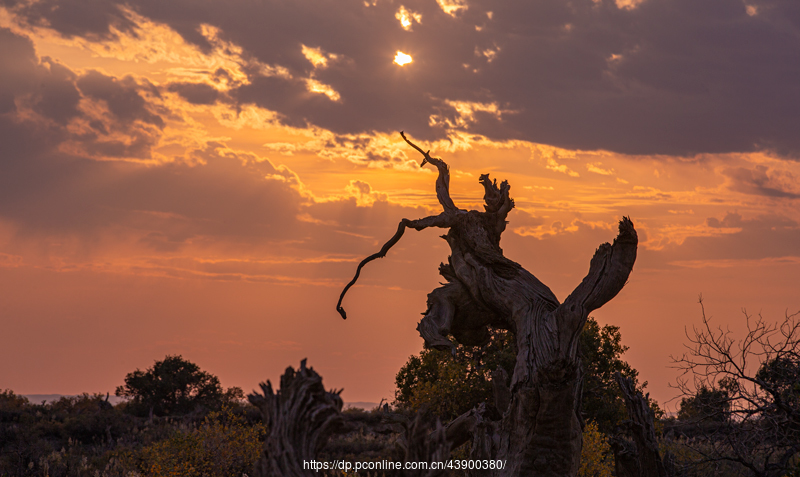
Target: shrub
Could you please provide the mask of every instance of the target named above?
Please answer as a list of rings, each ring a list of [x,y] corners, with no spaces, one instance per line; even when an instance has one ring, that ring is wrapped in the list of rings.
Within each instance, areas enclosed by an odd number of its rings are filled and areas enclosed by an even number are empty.
[[[599,431],[598,426],[593,420],[585,426],[583,433],[583,445],[581,453],[580,469],[578,475],[580,477],[612,477],[614,468],[610,445],[609,444],[606,435]]]
[[[187,477],[197,476],[210,477],[225,477],[250,473],[261,452],[263,439],[266,433],[265,426],[261,423],[250,426],[242,416],[235,415],[230,407],[226,406],[222,411],[210,413],[199,427],[193,430],[177,430],[170,438],[155,443],[143,449],[140,453],[140,464],[142,473],[147,476],[158,477],[176,476]]]

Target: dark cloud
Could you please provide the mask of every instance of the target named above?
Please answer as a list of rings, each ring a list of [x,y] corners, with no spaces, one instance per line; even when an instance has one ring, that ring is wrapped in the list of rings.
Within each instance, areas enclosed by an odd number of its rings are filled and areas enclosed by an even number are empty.
[[[19,101],[23,107],[29,107],[38,113],[61,124],[65,123],[78,114],[77,106],[81,96],[74,84],[75,75],[67,68],[47,58],[40,64],[30,40],[15,34],[8,29],[0,28],[0,43],[4,44],[0,52],[0,114],[6,113],[10,114],[17,111]]]
[[[156,111],[164,109],[152,103],[151,99],[156,99],[161,96],[155,86],[146,81],[138,82],[131,77],[117,78],[92,70],[77,78],[75,83],[84,97],[100,103],[107,112],[97,117],[87,118],[89,127],[74,135],[74,140],[82,146],[83,150],[91,155],[118,158],[136,158],[147,159],[151,158],[152,149],[157,143],[165,126],[165,121]]]
[[[787,171],[780,171],[770,170],[767,166],[761,165],[757,165],[753,168],[740,167],[734,168],[730,168],[723,170],[723,174],[732,179],[732,189],[743,193],[757,195],[774,198],[788,198],[795,199],[800,198],[800,193],[796,192],[798,189],[798,180],[794,175]]]
[[[706,221],[707,225],[714,228],[736,228],[741,227],[744,225],[741,214],[736,213],[727,213],[725,217],[721,220],[714,217],[707,218]]]
[[[302,199],[290,182],[264,178],[266,172],[283,175],[267,162],[245,166],[238,157],[209,150],[196,152],[207,162],[203,165],[173,164],[151,167],[128,163],[97,161],[62,154],[49,146],[21,151],[3,150],[0,156],[0,217],[17,225],[22,234],[93,236],[107,227],[124,227],[144,233],[143,242],[160,250],[174,248],[192,238],[215,237],[255,243],[259,240],[272,240],[291,235]],[[42,132],[34,126],[9,123],[0,123],[4,135],[13,135],[18,139],[32,139]]]
[[[209,105],[216,102],[220,95],[219,91],[212,86],[204,83],[173,83],[168,86],[168,90],[177,93],[187,101],[193,104]]]
[[[34,110],[41,114],[62,124],[66,124],[71,119],[79,114],[78,106],[81,96],[74,84],[75,75],[72,71],[62,65],[48,60],[45,64],[49,70],[49,74],[46,79],[41,80],[38,86],[37,99],[34,106]]]
[[[116,3],[103,0],[54,0],[22,1],[5,0],[6,6],[24,20],[33,25],[50,27],[64,36],[69,37],[80,36],[95,39],[107,39],[117,37],[112,29],[133,34],[136,25],[125,16]]]
[[[157,142],[164,121],[151,101],[159,93],[148,84],[129,78],[117,78],[93,70],[79,75],[49,60],[40,62],[29,39],[0,29],[3,42],[0,93],[11,104],[0,115],[0,221],[12,225],[25,244],[32,239],[73,237],[88,245],[107,233],[117,233],[159,253],[174,252],[190,244],[236,247],[237,251],[262,249],[269,255],[278,255],[288,247],[302,256],[312,251],[339,256],[343,253],[359,253],[386,238],[374,238],[385,230],[391,235],[401,217],[425,215],[423,210],[405,208],[389,203],[366,182],[354,181],[350,187],[356,196],[316,203],[299,192],[302,185],[295,173],[252,153],[232,149],[224,143],[211,141],[169,164],[145,165],[124,161],[94,160],[93,155],[126,157]],[[307,266],[341,275],[342,262],[336,260]],[[106,106],[85,112],[75,106],[80,99]],[[17,107],[34,109],[39,115],[21,114]],[[75,124],[87,125],[92,132],[75,131]],[[186,94],[185,84],[170,89]],[[263,264],[260,269],[278,270],[275,265]],[[358,205],[358,200],[367,200],[371,206]],[[40,92],[42,83],[47,85],[49,92]],[[125,139],[111,140],[123,133]],[[78,150],[64,145],[81,145]]]
[[[155,112],[159,109],[145,98],[157,98],[160,94],[152,84],[137,81],[130,77],[120,79],[95,71],[90,71],[80,76],[65,66],[46,57],[39,59],[30,40],[0,27],[0,37],[3,47],[0,51],[0,114],[9,115],[4,119],[12,123],[15,114],[27,109],[63,127],[73,119],[81,116],[89,127],[70,134],[70,139],[81,145],[88,154],[115,157],[150,158],[152,146],[157,142],[165,125],[164,119]],[[37,135],[44,129],[52,129],[47,137],[59,141],[66,140],[67,130],[39,122],[27,124],[28,130],[37,130]],[[82,98],[102,104],[108,112],[97,117],[84,116],[79,107]],[[19,148],[36,148],[38,144],[50,142],[41,137],[27,137],[27,133],[21,133],[12,142]],[[16,130],[20,125],[9,125],[5,132]]]
[[[496,138],[518,138],[571,148],[604,149],[627,153],[687,154],[768,149],[790,155],[800,153],[800,140],[794,130],[800,103],[800,43],[797,6],[789,1],[732,2],[728,0],[646,0],[633,9],[619,9],[612,0],[572,2],[559,0],[501,3],[475,0],[455,18],[444,13],[435,2],[418,0],[402,4],[423,17],[410,31],[404,31],[395,16],[400,4],[381,0],[373,7],[358,1],[321,0],[310,7],[306,3],[270,1],[256,3],[237,1],[203,6],[180,0],[168,3],[143,0],[129,3],[138,13],[171,26],[188,40],[208,50],[209,42],[197,33],[203,23],[220,28],[222,37],[244,47],[244,58],[287,68],[292,77],[258,77],[230,93],[237,102],[258,104],[279,112],[289,125],[314,124],[342,133],[406,129],[425,139],[443,136],[444,127],[428,125],[431,114],[463,122],[458,126]],[[509,113],[500,116],[481,111],[466,119],[444,100],[494,104]],[[302,55],[301,45],[336,55],[325,68],[316,68]],[[303,81],[312,77],[341,94],[338,103],[308,91]],[[390,63],[397,49],[413,55],[414,63],[402,68]]]
[[[163,128],[165,123],[162,118],[150,111],[147,103],[139,92],[140,86],[133,78],[127,77],[120,80],[93,70],[87,73],[78,79],[77,84],[83,94],[92,98],[102,100],[107,104],[109,110],[117,120],[128,123],[138,120]]]

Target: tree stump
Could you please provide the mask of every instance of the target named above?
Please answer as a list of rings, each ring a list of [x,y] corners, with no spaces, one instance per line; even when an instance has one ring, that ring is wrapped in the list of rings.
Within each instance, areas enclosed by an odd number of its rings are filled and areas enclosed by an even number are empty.
[[[611,300],[625,285],[636,257],[638,239],[632,221],[625,216],[619,223],[619,234],[612,244],[602,244],[591,259],[588,274],[562,304],[548,287],[517,263],[505,257],[500,246],[500,238],[507,225],[506,218],[514,206],[507,180],[498,185],[486,175],[479,177],[484,189],[484,212],[456,208],[449,194],[449,168],[442,159],[434,158],[410,141],[401,133],[405,141],[424,156],[421,166],[429,163],[437,168],[436,193],[443,210],[440,214],[414,220],[402,219],[395,235],[381,250],[360,263],[354,278],[343,290],[336,310],[345,318],[346,314],[341,304],[346,292],[356,281],[363,266],[372,260],[383,257],[402,236],[406,228],[418,230],[433,227],[449,229],[444,236],[452,251],[447,263],[440,265],[439,271],[447,283],[429,293],[427,311],[417,327],[428,348],[452,349],[451,336],[464,345],[483,345],[489,340],[489,327],[510,330],[515,336],[518,351],[515,368],[506,393],[504,382],[495,392],[502,398],[497,407],[505,412],[500,420],[492,421],[478,407],[453,421],[448,427],[448,436],[454,443],[472,439],[472,459],[504,460],[503,469],[476,471],[476,475],[565,477],[577,475],[582,443],[582,429],[579,410],[582,375],[578,352],[579,337],[589,313]]]
[[[261,410],[268,433],[265,440],[262,455],[255,467],[255,477],[306,477],[321,475],[306,464],[314,460],[331,435],[341,429],[344,423],[341,413],[343,402],[338,392],[325,390],[322,384],[322,377],[311,368],[307,368],[305,358],[296,372],[292,367],[288,367],[281,378],[279,390],[274,393],[270,381],[260,384],[263,394],[253,393],[248,396],[249,401]]]

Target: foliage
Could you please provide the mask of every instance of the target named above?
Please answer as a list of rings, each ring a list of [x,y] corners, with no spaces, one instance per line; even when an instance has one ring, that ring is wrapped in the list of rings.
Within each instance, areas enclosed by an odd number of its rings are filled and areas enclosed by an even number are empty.
[[[144,416],[151,414],[157,416],[171,416],[187,414],[200,408],[211,409],[219,409],[223,403],[244,397],[241,389],[233,388],[224,393],[217,377],[201,370],[199,366],[179,356],[166,356],[163,361],[156,361],[154,365],[145,371],[137,370],[126,375],[124,386],[117,387],[115,395],[129,398],[126,409],[135,415]]]
[[[232,388],[223,394],[217,379],[212,376],[203,382],[215,384],[219,392],[204,394],[214,396],[215,401],[198,402],[197,406],[224,407],[224,412],[211,413],[203,420],[203,412],[192,412],[179,418],[135,415],[130,412],[133,401],[113,406],[108,402],[108,396],[83,394],[78,396],[65,396],[54,402],[33,403],[9,390],[0,392],[0,477],[25,476],[60,477],[65,476],[136,477],[144,473],[150,475],[169,475],[165,472],[151,472],[153,464],[159,464],[161,469],[182,469],[177,466],[169,467],[169,462],[181,462],[188,455],[182,450],[199,449],[196,455],[202,454],[214,464],[214,469],[228,469],[230,475],[240,476],[252,464],[254,451],[258,454],[264,432],[260,414],[256,408],[244,404],[242,389]],[[179,470],[179,475],[190,475]]]
[[[585,373],[583,386],[582,409],[584,419],[594,421],[601,433],[613,434],[618,423],[628,418],[624,400],[613,375],[618,371],[623,377],[631,379],[638,389],[644,388],[646,384],[638,385],[638,372],[620,358],[629,348],[623,345],[620,327],[613,325],[605,325],[601,328],[595,319],[590,317],[583,328],[580,339],[580,354]],[[657,418],[663,414],[655,402],[651,400],[650,405],[655,412]]]
[[[488,344],[484,347],[471,347],[457,344],[454,358],[449,351],[426,349],[417,356],[411,356],[406,364],[401,368],[396,377],[396,391],[395,404],[417,412],[425,408],[444,421],[453,419],[482,402],[493,406],[491,374],[499,365],[511,376],[515,362],[516,353],[512,335],[504,330],[494,330]]]
[[[612,477],[614,468],[610,445],[605,434],[599,431],[598,425],[594,421],[587,423],[583,431],[583,443],[581,454],[580,468],[578,473],[578,477]]]
[[[233,413],[230,407],[226,407],[220,412],[211,412],[198,428],[193,430],[178,430],[169,438],[155,443],[140,451],[141,467],[143,475],[155,477],[177,476],[186,477],[198,476],[209,477],[237,476],[250,473],[261,452],[262,441],[267,431],[262,423],[248,425],[244,418]]]
[[[729,420],[730,416],[730,396],[728,390],[724,388],[714,389],[710,389],[705,386],[701,386],[693,396],[688,396],[681,399],[678,415],[678,419],[688,421],[702,421],[725,422]]]
[[[33,404],[23,397],[17,396],[11,391],[0,392],[0,475],[67,475],[89,467],[101,468],[108,462],[99,463],[104,453],[114,447],[121,436],[134,425],[131,417],[114,408],[100,395],[83,394],[79,396],[65,397],[49,404]]]
[[[194,449],[215,463],[216,467],[229,469],[232,475],[242,476],[241,469],[252,463],[254,450],[258,453],[264,431],[258,410],[250,406],[226,405],[223,412],[210,413],[204,420],[198,416],[186,416],[180,419],[137,417],[123,411],[124,405],[111,406],[103,396],[86,394],[62,398],[52,403],[34,404],[8,390],[0,393],[0,476],[44,476],[52,477],[93,475],[105,477],[133,477],[139,475],[169,475],[165,472],[151,472],[153,464],[159,464],[161,469],[181,469],[180,464],[193,461],[187,457],[186,449]],[[169,462],[178,462],[172,467],[168,466]]]
[[[786,424],[800,441],[800,417],[798,413],[800,409],[800,356],[795,352],[793,355],[787,354],[764,362],[754,377],[761,387],[765,389],[774,399],[773,404],[774,408],[767,411],[772,417],[785,412],[791,421]]]
[[[468,411],[480,403],[494,404],[491,379],[491,372],[500,366],[511,376],[515,365],[516,351],[512,333],[501,330],[494,330],[489,344],[482,348],[456,345],[455,358],[449,352],[429,349],[423,350],[419,356],[412,356],[397,374],[395,404],[416,411],[426,407],[445,422]],[[580,341],[580,353],[585,369],[582,406],[584,418],[593,421],[601,432],[608,434],[614,432],[617,423],[627,418],[627,412],[614,376],[616,371],[637,382],[637,371],[620,358],[628,348],[622,345],[619,327],[611,325],[600,326],[595,319],[590,317],[583,329]],[[650,401],[658,417],[662,414],[655,403]]]

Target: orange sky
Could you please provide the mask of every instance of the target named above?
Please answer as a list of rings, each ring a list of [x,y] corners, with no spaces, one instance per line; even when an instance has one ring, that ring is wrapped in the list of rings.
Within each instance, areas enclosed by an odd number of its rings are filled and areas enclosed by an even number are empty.
[[[563,299],[582,280],[595,247],[614,238],[617,220],[629,214],[640,232],[639,256],[626,289],[593,316],[621,327],[628,359],[660,403],[674,396],[669,356],[682,353],[685,327],[700,323],[699,294],[716,323],[741,332],[743,308],[773,321],[800,308],[800,193],[797,133],[800,71],[799,21],[770,2],[723,2],[701,10],[679,0],[547,2],[528,6],[493,8],[492,3],[449,0],[406,2],[321,2],[313,9],[299,1],[205,5],[38,0],[10,2],[0,12],[0,242],[0,386],[22,394],[114,391],[126,373],[177,353],[219,376],[223,384],[251,390],[307,357],[331,388],[344,388],[344,401],[392,399],[395,373],[423,345],[415,327],[448,250],[438,231],[409,232],[384,260],[371,263],[345,301],[349,319],[342,322],[333,307],[360,259],[378,250],[403,217],[416,218],[436,211],[433,171],[418,167],[420,157],[399,138],[400,129],[451,165],[451,193],[459,208],[480,208],[483,192],[476,180],[482,172],[510,182],[516,205],[501,244],[507,256],[521,263]],[[414,60],[401,66],[394,61],[400,51]]]

